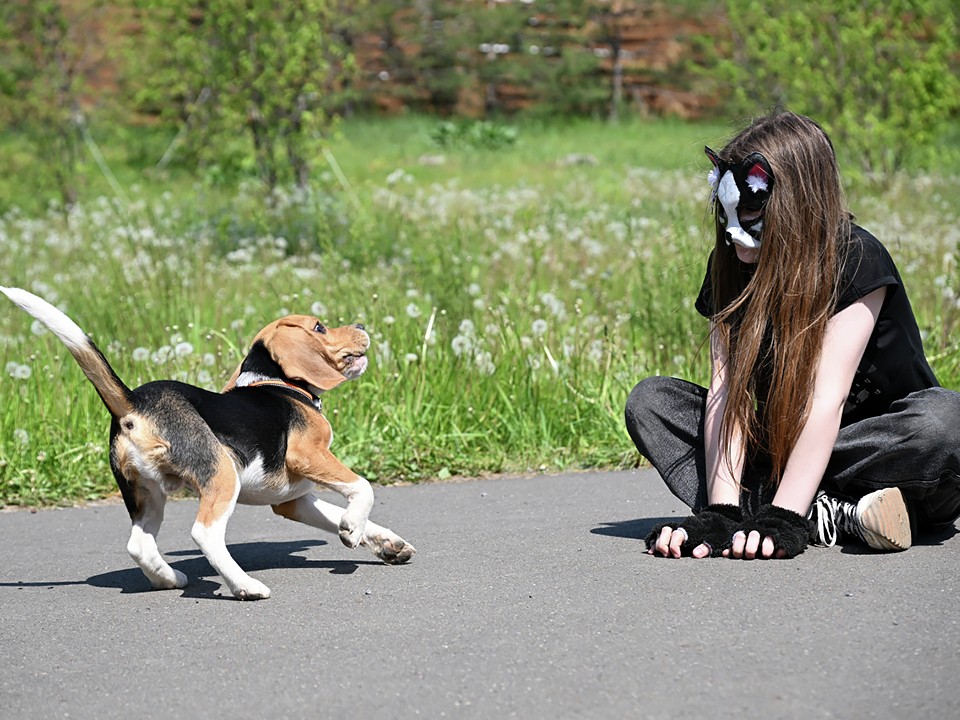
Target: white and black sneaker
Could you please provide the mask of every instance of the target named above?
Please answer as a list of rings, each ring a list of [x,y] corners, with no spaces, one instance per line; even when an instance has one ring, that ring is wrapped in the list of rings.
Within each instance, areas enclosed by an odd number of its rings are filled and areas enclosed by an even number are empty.
[[[818,492],[811,509],[811,519],[814,526],[814,536],[813,544],[830,547],[836,544],[837,540],[845,536],[861,540],[874,550],[889,551],[907,550],[912,545],[912,535],[907,508],[900,489],[893,487],[879,490],[865,496],[855,503],[830,496],[822,490]]]

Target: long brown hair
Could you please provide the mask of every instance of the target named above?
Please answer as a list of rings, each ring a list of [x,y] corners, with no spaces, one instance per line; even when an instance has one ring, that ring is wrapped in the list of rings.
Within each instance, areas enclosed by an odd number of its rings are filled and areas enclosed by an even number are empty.
[[[716,241],[712,271],[715,331],[728,360],[728,397],[721,424],[721,444],[727,448],[738,429],[750,451],[764,450],[770,457],[773,469],[770,484],[777,486],[808,415],[826,326],[836,304],[841,253],[851,229],[834,150],[826,132],[810,118],[782,111],[760,118],[732,139],[718,155],[728,162],[739,162],[752,152],[762,152],[773,170],[775,185],[765,206],[759,256],[754,272],[748,273],[725,238],[725,226],[715,212]]]

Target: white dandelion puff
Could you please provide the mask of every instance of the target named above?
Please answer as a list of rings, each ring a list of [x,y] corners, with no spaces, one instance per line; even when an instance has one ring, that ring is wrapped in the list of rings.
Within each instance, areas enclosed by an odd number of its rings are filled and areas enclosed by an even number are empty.
[[[421,311],[418,306],[414,303],[409,303],[406,308],[406,314],[411,318],[415,319],[421,316]]]
[[[29,442],[29,434],[25,429],[21,428],[16,428],[13,432],[13,437],[16,442],[21,445],[27,445]]]
[[[547,322],[543,319],[537,319],[532,322],[531,330],[532,334],[536,337],[541,337],[547,332],[548,326]]]
[[[142,362],[147,361],[150,357],[150,352],[148,348],[142,347],[138,347],[133,350],[131,355],[132,359],[136,362]]]
[[[183,341],[177,344],[174,349],[174,353],[176,357],[181,358],[186,357],[192,354],[194,349],[192,345],[188,342]]]
[[[491,353],[487,351],[480,351],[475,354],[474,359],[474,364],[478,372],[484,375],[491,375],[496,371],[496,366],[493,362]]]
[[[473,345],[471,338],[465,335],[458,335],[452,339],[451,346],[455,356],[459,356],[470,353],[472,349]]]

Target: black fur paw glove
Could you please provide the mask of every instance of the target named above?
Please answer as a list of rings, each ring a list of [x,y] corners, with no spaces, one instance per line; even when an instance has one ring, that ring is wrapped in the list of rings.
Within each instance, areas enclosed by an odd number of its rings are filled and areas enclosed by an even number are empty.
[[[726,504],[712,504],[697,513],[686,518],[679,523],[673,522],[663,523],[655,527],[647,536],[645,541],[648,551],[654,547],[664,527],[682,528],[688,536],[681,546],[681,554],[688,557],[698,545],[705,543],[711,548],[711,557],[717,557],[732,544],[732,536],[741,526],[743,522],[742,510],[737,506]]]
[[[805,517],[793,511],[773,505],[768,504],[760,507],[759,511],[752,517],[747,518],[743,525],[742,530],[748,534],[753,530],[757,531],[761,537],[769,536],[773,539],[776,549],[783,550],[789,559],[802,553],[807,547],[811,534],[811,521]]]

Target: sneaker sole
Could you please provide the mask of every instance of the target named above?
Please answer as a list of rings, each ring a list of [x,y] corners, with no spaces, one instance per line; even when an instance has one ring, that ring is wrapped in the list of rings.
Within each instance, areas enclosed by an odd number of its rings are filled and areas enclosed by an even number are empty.
[[[858,505],[858,515],[865,542],[873,549],[885,551],[900,551],[908,549],[912,543],[912,535],[905,501],[899,488],[887,488],[863,497]]]

